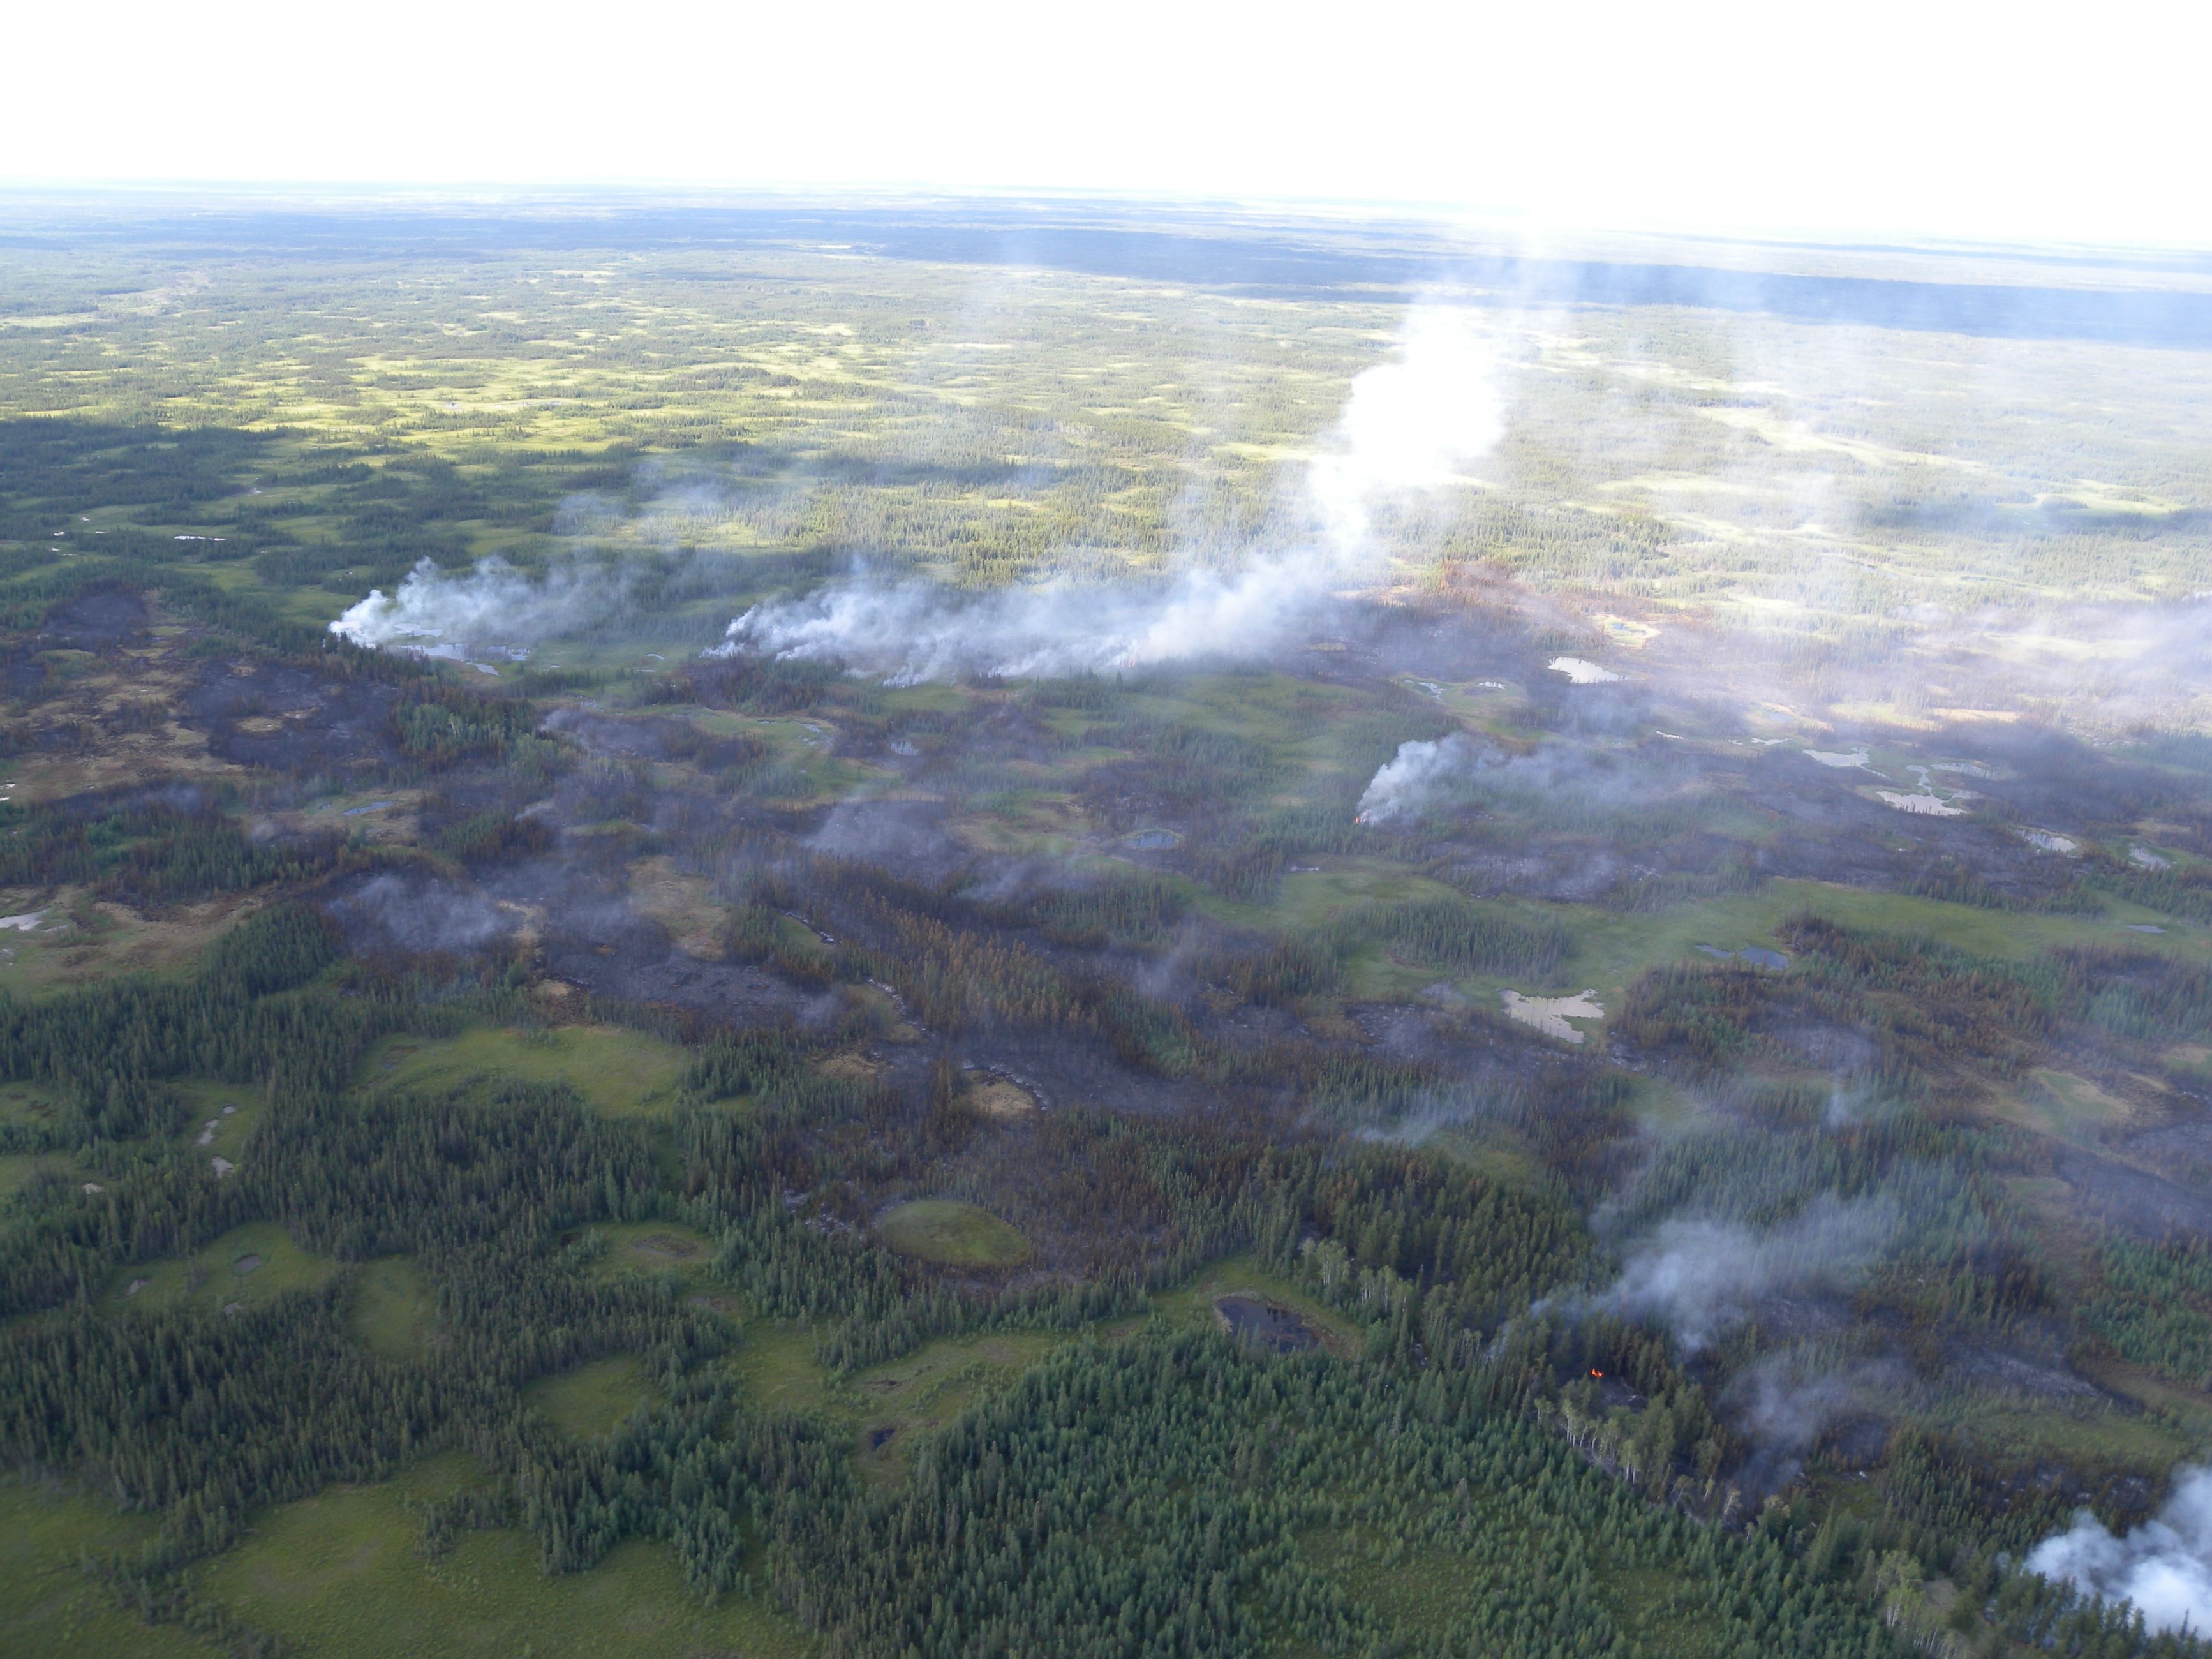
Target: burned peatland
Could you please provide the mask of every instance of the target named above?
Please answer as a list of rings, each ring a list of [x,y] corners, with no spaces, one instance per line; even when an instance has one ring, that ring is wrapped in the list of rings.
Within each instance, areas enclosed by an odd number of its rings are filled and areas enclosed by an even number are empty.
[[[7,772],[0,809],[0,1435],[36,1525],[101,1527],[84,1590],[217,1650],[343,1650],[312,1600],[244,1595],[310,1512],[443,1481],[388,1522],[421,1585],[509,1541],[544,1573],[614,1587],[647,1554],[724,1646],[860,1652],[2194,1652],[2023,1565],[2086,1504],[2115,1528],[2148,1520],[2212,1424],[2210,757],[2190,731],[2188,662],[2154,688],[2170,717],[2079,722],[2009,620],[1968,638],[1891,627],[1900,608],[2017,532],[2044,562],[2180,569],[2200,529],[2184,511],[1922,498],[1920,474],[1837,462],[1851,527],[1897,536],[1875,596],[1822,587],[1805,629],[1740,637],[1725,613],[1790,579],[1777,544],[1691,536],[1708,484],[1790,494],[1753,453],[1833,411],[1718,401],[1654,371],[1631,453],[1568,444],[1574,407],[1625,421],[1626,358],[1748,374],[1788,327],[1658,313],[1536,343],[1478,491],[1370,504],[1357,533],[1396,551],[1367,566],[1164,562],[1282,531],[1313,508],[1253,459],[1279,440],[1328,446],[1338,394],[1374,363],[1372,296],[1164,295],[1061,270],[981,300],[953,273],[763,246],[710,283],[696,253],[620,246],[624,283],[595,286],[505,247],[477,272],[388,250],[429,285],[381,304],[416,367],[354,349],[373,276],[340,262],[287,276],[332,333],[255,362],[260,392],[203,380],[190,422],[68,334],[9,360],[84,393],[74,416],[8,416],[0,616]],[[1200,467],[1148,410],[1109,301],[1158,318],[1210,315],[1222,447]],[[108,313],[117,341],[200,340],[243,290]],[[980,309],[1012,339],[1004,370],[937,348]],[[1267,366],[1255,318],[1298,336],[1328,395]],[[2076,384],[2041,357],[2020,370],[2054,408]],[[30,1604],[29,1650],[70,1650]]]

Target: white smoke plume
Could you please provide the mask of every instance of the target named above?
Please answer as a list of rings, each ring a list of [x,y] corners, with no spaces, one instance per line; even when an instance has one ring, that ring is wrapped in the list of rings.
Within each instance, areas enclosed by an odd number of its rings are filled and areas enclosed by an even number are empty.
[[[1464,733],[1454,733],[1440,739],[1405,742],[1371,779],[1357,807],[1358,822],[1374,824],[1417,817],[1431,807],[1452,799],[1504,795],[1569,798],[1595,808],[1646,805],[1684,787],[1680,777],[1669,775],[1664,766],[1632,755],[1594,754],[1584,745],[1548,742],[1519,755]]]
[[[1912,1386],[1910,1370],[1893,1358],[1870,1359],[1839,1366],[1827,1363],[1808,1368],[1804,1357],[1777,1352],[1748,1369],[1732,1383],[1726,1396],[1737,1427],[1753,1443],[1753,1454],[1741,1473],[1740,1484],[1755,1493],[1773,1491],[1796,1477],[1803,1459],[1832,1421],[1844,1415],[1893,1406]]]
[[[2158,1517],[2117,1537],[2086,1510],[2079,1511],[2069,1531],[2045,1540],[2026,1559],[2027,1570],[2109,1601],[2126,1601],[2142,1610],[2146,1625],[2154,1632],[2212,1632],[2212,1468],[2185,1468],[2177,1471],[2173,1492]]]
[[[1330,544],[1341,559],[1357,560],[1371,539],[1370,510],[1377,499],[1438,489],[1453,481],[1459,465],[1492,449],[1504,433],[1501,354],[1498,337],[1477,327],[1463,310],[1425,305],[1410,311],[1401,331],[1398,358],[1364,371],[1354,380],[1330,445],[1309,466],[1306,489]]]
[[[1761,1297],[1801,1291],[1843,1288],[1865,1270],[1896,1236],[1900,1218],[1894,1204],[1881,1200],[1844,1200],[1823,1194],[1795,1217],[1764,1229],[1708,1219],[1673,1218],[1663,1223],[1629,1256],[1617,1281],[1597,1298],[1599,1305],[1618,1312],[1664,1319],[1686,1352],[1700,1349]]]
[[[1378,824],[1417,817],[1445,790],[1474,773],[1481,761],[1481,750],[1466,735],[1454,733],[1437,741],[1418,740],[1401,744],[1394,757],[1378,770],[1360,799],[1356,814],[1358,823]]]
[[[1304,485],[1316,538],[1297,549],[1259,554],[1226,574],[1194,569],[1164,583],[1103,588],[1057,581],[960,601],[930,584],[865,570],[800,599],[758,605],[732,621],[717,655],[757,653],[790,659],[842,661],[899,685],[972,674],[1033,678],[1137,666],[1199,657],[1250,658],[1269,653],[1328,607],[1342,587],[1370,577],[1379,557],[1370,515],[1381,501],[1447,485],[1459,466],[1495,446],[1504,428],[1501,352],[1495,336],[1460,310],[1423,307],[1408,315],[1394,358],[1357,376],[1338,422],[1307,471]]]
[[[1003,591],[961,602],[926,580],[894,579],[867,571],[826,586],[803,599],[757,606],[730,623],[725,643],[707,654],[727,656],[752,652],[793,659],[848,661],[900,686],[973,674],[1012,677],[1054,677],[1151,665],[1206,655],[1246,656],[1272,649],[1334,596],[1307,559],[1271,557],[1228,576],[1201,570],[1157,586],[1087,587],[1063,581]]]
[[[448,574],[428,557],[419,562],[391,597],[375,589],[330,624],[330,631],[366,648],[428,641],[521,642],[542,639],[591,623],[620,601],[625,584],[594,567],[562,565],[536,580],[496,556],[483,560],[465,574]]]

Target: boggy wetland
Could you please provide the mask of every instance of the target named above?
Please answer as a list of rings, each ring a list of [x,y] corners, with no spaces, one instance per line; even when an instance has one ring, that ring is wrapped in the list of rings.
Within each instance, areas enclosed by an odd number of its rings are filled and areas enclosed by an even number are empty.
[[[1425,227],[1097,204],[202,206],[19,198],[0,257],[0,1645],[19,1654],[2195,1654],[2212,1593],[2212,314],[2189,276],[1972,254],[1599,242],[1545,259]]]

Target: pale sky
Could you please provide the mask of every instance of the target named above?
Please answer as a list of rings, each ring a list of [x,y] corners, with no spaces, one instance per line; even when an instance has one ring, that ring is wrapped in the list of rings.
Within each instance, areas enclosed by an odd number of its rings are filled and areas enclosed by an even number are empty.
[[[1523,3],[1307,5],[1068,0],[1064,3],[484,3],[123,0],[95,6],[27,5],[8,26],[14,72],[0,104],[0,179],[516,185],[598,183],[1073,190],[1441,204],[1511,215],[1544,228],[1790,231],[2212,246],[2212,139],[2203,76],[2212,57],[2212,5],[2130,0],[1962,4],[1952,0],[1761,0],[1761,3],[1524,0]]]

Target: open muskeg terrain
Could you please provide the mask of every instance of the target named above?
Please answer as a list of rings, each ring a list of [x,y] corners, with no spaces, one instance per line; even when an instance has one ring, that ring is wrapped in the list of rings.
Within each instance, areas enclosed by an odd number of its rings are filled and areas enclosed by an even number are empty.
[[[2212,317],[2189,288],[1981,254],[1917,259],[1607,249],[1536,261],[1425,230],[1104,207],[134,207],[18,199],[0,257],[0,1646],[17,1654],[2183,1655],[2203,1645],[2126,1571],[2197,1559],[2175,1498],[2212,1449]]]

